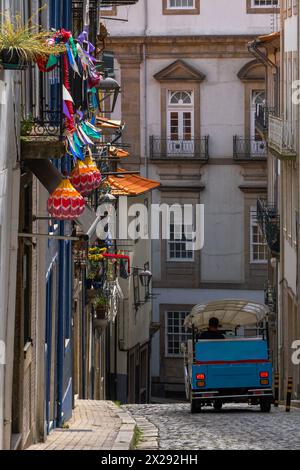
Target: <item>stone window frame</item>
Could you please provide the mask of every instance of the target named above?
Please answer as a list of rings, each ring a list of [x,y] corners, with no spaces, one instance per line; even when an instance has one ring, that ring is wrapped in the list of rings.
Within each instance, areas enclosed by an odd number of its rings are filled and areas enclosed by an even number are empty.
[[[162,0],[162,11],[163,15],[199,15],[200,13],[200,0],[194,0],[195,4],[194,8],[170,8],[169,5],[169,0]]]
[[[255,7],[253,4],[253,0],[247,0],[247,14],[269,14],[273,12],[280,12],[280,3],[278,3],[278,6],[260,7]]]

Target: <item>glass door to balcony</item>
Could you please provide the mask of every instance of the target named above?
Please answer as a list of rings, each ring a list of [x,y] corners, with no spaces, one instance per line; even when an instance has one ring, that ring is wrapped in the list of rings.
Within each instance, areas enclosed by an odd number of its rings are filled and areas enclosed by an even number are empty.
[[[194,116],[192,98],[192,92],[171,92],[169,104],[167,128],[167,137],[166,154],[169,156],[194,156],[195,151],[194,146]]]
[[[262,157],[266,156],[267,148],[263,133],[261,132],[258,121],[260,114],[262,110],[266,105],[266,95],[264,90],[252,90],[251,103],[250,130],[250,156],[257,157],[261,156]]]

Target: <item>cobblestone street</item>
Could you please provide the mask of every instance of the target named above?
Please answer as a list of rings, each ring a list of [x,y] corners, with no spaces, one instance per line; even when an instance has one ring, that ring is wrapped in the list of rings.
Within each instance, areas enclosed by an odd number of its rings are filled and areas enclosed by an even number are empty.
[[[169,404],[167,405],[132,405],[124,407],[136,419],[138,424],[141,417],[146,418],[158,428],[159,434],[159,448],[163,450],[247,450],[277,450],[300,449],[300,410],[293,408],[290,414],[286,413],[283,408],[277,409],[272,408],[272,412],[268,414],[261,413],[258,407],[249,407],[245,405],[226,405],[221,412],[216,412],[210,408],[206,408],[199,414],[190,414],[190,404]],[[146,448],[144,441],[141,448]]]

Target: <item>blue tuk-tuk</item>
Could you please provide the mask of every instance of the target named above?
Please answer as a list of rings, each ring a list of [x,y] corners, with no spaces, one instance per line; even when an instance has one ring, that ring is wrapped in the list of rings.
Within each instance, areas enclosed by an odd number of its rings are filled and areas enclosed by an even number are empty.
[[[182,345],[184,357],[185,382],[187,399],[191,401],[191,413],[199,412],[203,406],[211,406],[220,411],[224,403],[247,403],[260,406],[262,412],[270,412],[273,399],[272,366],[269,353],[268,318],[269,309],[265,305],[239,300],[222,300],[195,306],[185,320],[185,327],[192,332],[192,339],[187,340],[187,345]],[[209,320],[213,317],[218,319],[224,339],[200,339],[201,333],[208,328]]]

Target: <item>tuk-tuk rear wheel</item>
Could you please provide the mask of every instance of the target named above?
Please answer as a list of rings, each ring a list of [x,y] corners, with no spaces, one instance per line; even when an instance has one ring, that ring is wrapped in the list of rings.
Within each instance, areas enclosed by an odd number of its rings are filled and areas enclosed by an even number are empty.
[[[217,400],[216,400],[213,405],[213,406],[216,411],[220,411],[222,409],[223,403],[221,401]]]
[[[265,413],[267,413],[271,411],[271,401],[269,400],[261,400],[260,405],[261,411]]]

